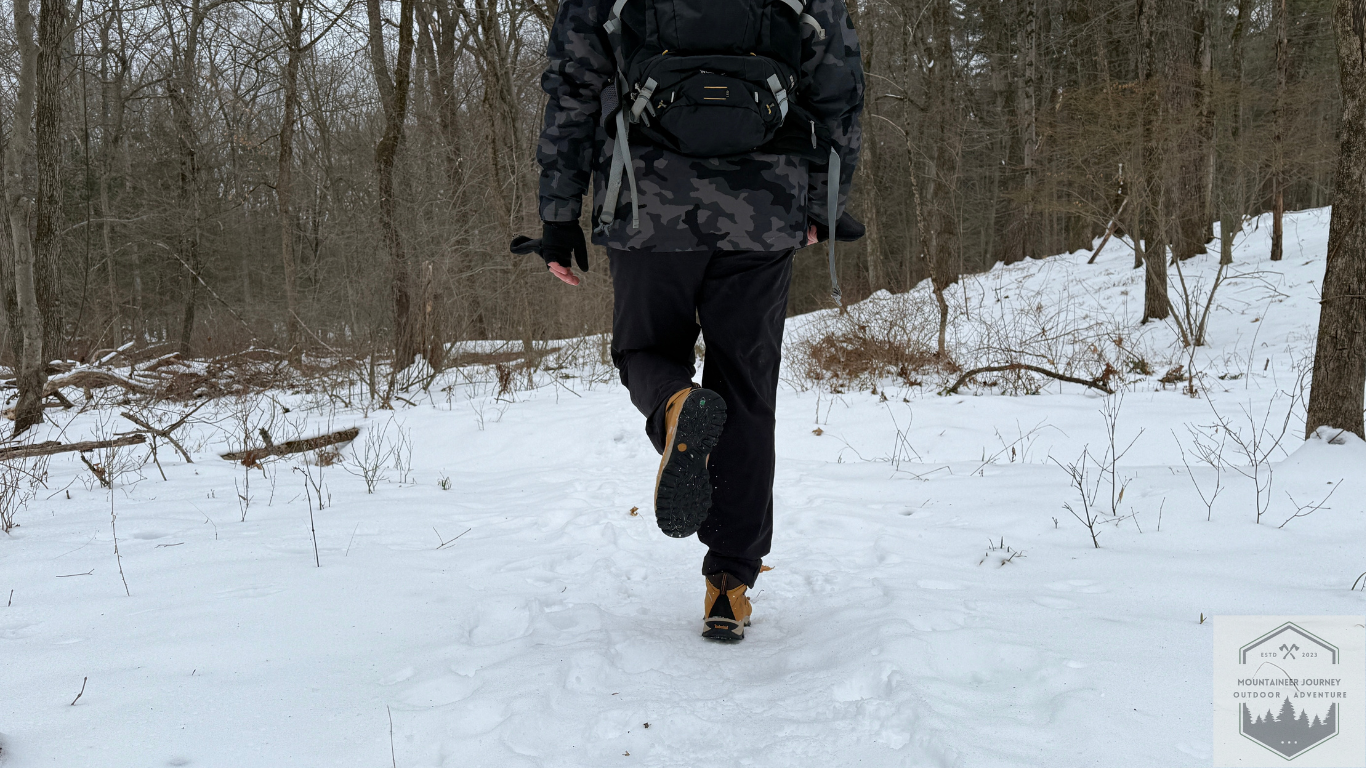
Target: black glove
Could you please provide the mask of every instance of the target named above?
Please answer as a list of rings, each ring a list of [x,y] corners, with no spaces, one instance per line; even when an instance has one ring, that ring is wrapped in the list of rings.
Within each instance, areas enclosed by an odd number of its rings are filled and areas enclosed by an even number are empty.
[[[571,255],[581,271],[588,271],[587,249],[583,231],[577,221],[559,222],[544,221],[542,238],[534,240],[524,236],[518,236],[510,244],[511,252],[517,254],[537,253],[548,264],[557,263],[567,268],[571,266]]]
[[[853,242],[862,238],[866,232],[866,228],[849,214],[847,210],[842,212],[836,222],[835,239],[839,242]],[[818,222],[811,222],[816,229],[817,242],[825,242],[829,236],[828,227]]]

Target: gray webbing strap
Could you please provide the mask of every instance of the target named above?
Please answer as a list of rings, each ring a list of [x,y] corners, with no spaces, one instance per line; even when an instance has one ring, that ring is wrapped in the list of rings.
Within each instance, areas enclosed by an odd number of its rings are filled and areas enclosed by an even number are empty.
[[[633,123],[639,121],[642,112],[647,106],[657,84],[656,80],[652,78],[647,78],[643,84],[636,99],[631,108],[631,118]]]
[[[619,111],[617,115],[618,139],[618,147],[623,157],[623,164],[630,188],[632,211],[632,222],[631,226],[633,230],[639,230],[639,205],[637,183],[634,175],[633,164],[628,141],[628,129],[623,114]]]
[[[620,194],[623,172],[629,181],[632,205],[632,229],[639,229],[638,210],[639,206],[637,185],[633,170],[628,139],[628,129],[623,111],[618,111],[616,115],[617,133],[609,177],[600,219],[600,230],[605,233],[614,220],[617,203]]]
[[[824,40],[826,36],[826,31],[817,19],[807,13],[800,13],[800,20],[801,22],[813,27],[819,39]]]
[[[782,86],[781,82],[776,75],[771,74],[767,79],[766,83],[769,85],[778,103],[781,117],[785,119],[788,109],[788,104],[787,91]]]
[[[842,306],[841,293],[837,277],[835,251],[837,215],[841,169],[839,156],[833,146],[830,155],[827,177],[827,226],[829,245],[829,268],[832,287],[831,295],[838,306]]]
[[[616,0],[611,9],[608,20],[603,24],[603,28],[610,34],[615,33],[620,26],[619,16],[627,0]]]

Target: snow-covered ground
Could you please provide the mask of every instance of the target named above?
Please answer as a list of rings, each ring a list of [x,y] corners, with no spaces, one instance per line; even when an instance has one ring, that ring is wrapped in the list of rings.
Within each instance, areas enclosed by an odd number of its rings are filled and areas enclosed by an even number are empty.
[[[496,398],[489,369],[449,374],[396,411],[352,410],[321,394],[287,394],[208,407],[185,432],[193,465],[161,446],[162,474],[131,448],[111,495],[71,453],[51,460],[46,488],[16,516],[21,526],[0,539],[0,730],[4,768],[36,766],[761,766],[1205,766],[1211,761],[1211,615],[1215,614],[1361,614],[1366,596],[1349,588],[1366,565],[1359,551],[1366,447],[1354,437],[1302,441],[1304,371],[1312,355],[1329,213],[1325,209],[1288,216],[1286,261],[1269,263],[1267,221],[1250,223],[1195,359],[1197,397],[1157,379],[1186,357],[1170,324],[1138,325],[1143,289],[1126,243],[1113,241],[1093,266],[1082,253],[998,268],[954,288],[951,345],[980,365],[1016,342],[1040,364],[1091,377],[1102,359],[1124,372],[1122,399],[1074,385],[976,386],[942,397],[940,380],[910,387],[895,375],[863,386],[815,386],[790,373],[780,393],[775,547],[754,594],[755,621],[744,643],[723,646],[700,639],[702,546],[666,538],[654,526],[650,500],[657,459],[623,390],[597,369],[564,368],[535,388]],[[216,457],[268,421],[277,440],[355,424],[365,429],[336,465],[281,460],[251,472]],[[1111,478],[1088,459],[1085,470],[1100,511],[1099,546],[1064,505],[1083,511],[1067,470],[1086,451],[1103,463],[1109,449],[1105,409],[1115,415],[1122,499],[1112,505]],[[126,428],[113,406],[57,420],[69,440]],[[925,286],[908,296],[877,296],[857,311],[872,316],[925,304]],[[842,322],[825,312],[790,322],[794,340]],[[1261,502],[1234,435],[1271,454],[1257,468]],[[1199,446],[1223,443],[1223,471],[1198,461]],[[1186,279],[1213,277],[1212,256],[1184,265]],[[367,454],[384,457],[372,494],[362,476]]]

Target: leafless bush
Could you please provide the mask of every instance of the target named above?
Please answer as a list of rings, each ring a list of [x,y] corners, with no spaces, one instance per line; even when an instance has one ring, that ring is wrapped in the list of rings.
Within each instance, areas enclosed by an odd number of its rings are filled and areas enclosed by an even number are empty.
[[[1124,396],[1122,391],[1105,398],[1100,412],[1104,421],[1107,440],[1105,452],[1100,462],[1103,476],[1108,477],[1110,494],[1110,515],[1119,517],[1119,506],[1131,477],[1121,478],[1118,472],[1118,463],[1129,451],[1145,431],[1141,428],[1128,444],[1120,449],[1117,439],[1117,432]]]
[[[45,488],[48,473],[49,455],[24,459],[17,459],[0,462],[0,530],[7,534],[20,524],[16,521],[17,513],[33,500],[40,488]]]
[[[1190,463],[1184,446],[1173,430],[1173,436],[1176,441],[1188,474],[1202,502],[1207,507],[1207,521],[1212,519],[1212,507],[1223,489],[1222,478],[1225,466],[1223,454],[1227,438],[1224,432],[1216,426],[1202,427],[1187,425],[1187,430],[1191,437],[1194,455],[1199,462],[1207,465],[1213,470],[1215,475],[1213,485],[1209,490],[1199,482]]]
[[[849,308],[846,313],[829,315],[815,320],[799,334],[790,356],[792,370],[800,384],[822,386],[836,392],[851,388],[874,387],[881,381],[894,377],[906,386],[919,385],[922,377],[936,371],[956,369],[951,359],[939,358],[933,332],[937,325],[937,308],[913,293],[892,297],[881,294]]]
[[[1064,464],[1054,459],[1054,462],[1068,474],[1071,486],[1079,493],[1081,510],[1074,508],[1070,502],[1064,502],[1062,506],[1087,529],[1094,548],[1099,548],[1098,538],[1100,534],[1098,527],[1102,520],[1102,511],[1096,504],[1100,488],[1100,478],[1098,474],[1093,474],[1090,465],[1093,461],[1088,450],[1084,450],[1076,461]]]
[[[135,475],[137,479],[144,479],[141,470],[152,458],[150,445],[144,453],[142,446],[123,447],[111,446],[80,454],[80,458],[90,470],[92,479],[105,488],[111,488],[122,483],[127,476]],[[111,440],[117,436],[114,428],[116,415],[109,411],[99,411],[92,431],[94,440]],[[95,488],[91,481],[82,476],[82,480],[88,489]]]
[[[390,453],[392,462],[391,467],[397,472],[400,484],[407,484],[411,481],[412,466],[413,444],[411,436],[411,430],[406,429],[401,425],[397,425],[395,429],[396,433]]]
[[[1253,484],[1255,521],[1259,523],[1270,507],[1274,477],[1273,457],[1278,450],[1284,453],[1282,446],[1291,421],[1302,398],[1305,373],[1301,373],[1297,386],[1288,393],[1278,391],[1274,393],[1264,412],[1258,413],[1251,403],[1240,405],[1239,410],[1242,416],[1240,424],[1221,414],[1212,401],[1206,398],[1215,421],[1207,430],[1219,432],[1246,463],[1232,463],[1229,467]],[[1278,411],[1278,404],[1284,404],[1284,416],[1273,421],[1273,412]]]
[[[1071,502],[1064,502],[1062,506],[1085,527],[1095,548],[1099,548],[1100,526],[1104,524],[1117,526],[1124,521],[1134,519],[1137,526],[1136,512],[1125,515],[1118,514],[1118,507],[1127,479],[1118,481],[1114,464],[1109,463],[1109,454],[1099,460],[1093,456],[1088,444],[1076,461],[1064,464],[1050,457],[1068,476],[1071,487],[1078,493],[1080,508],[1074,507]],[[1106,510],[1099,496],[1108,477],[1111,494],[1110,511]],[[1118,454],[1124,455],[1125,449]]]
[[[401,481],[406,483],[411,471],[412,444],[410,434],[400,427],[396,441],[389,438],[389,429],[393,424],[392,417],[383,426],[372,425],[364,430],[362,438],[353,444],[349,457],[343,459],[342,468],[349,473],[362,478],[368,493],[373,494],[379,482],[387,477],[387,469],[392,468],[401,473]]]

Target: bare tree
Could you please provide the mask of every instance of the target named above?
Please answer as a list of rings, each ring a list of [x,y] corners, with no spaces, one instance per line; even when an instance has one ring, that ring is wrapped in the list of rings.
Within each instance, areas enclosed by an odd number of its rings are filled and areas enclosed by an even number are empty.
[[[1283,254],[1283,231],[1285,172],[1284,128],[1289,67],[1288,16],[1285,0],[1272,0],[1273,15],[1276,31],[1275,59],[1276,75],[1275,99],[1273,113],[1272,162],[1272,238],[1270,260],[1281,261]]]
[[[1343,101],[1340,150],[1335,187],[1336,198],[1331,220],[1327,262],[1323,283],[1319,329],[1306,422],[1307,435],[1323,425],[1347,430],[1366,438],[1366,428],[1363,424],[1363,407],[1366,396],[1366,0],[1336,0],[1333,16]]]
[[[397,221],[394,187],[395,162],[404,137],[414,44],[414,7],[417,0],[400,0],[397,49],[394,73],[390,75],[385,47],[380,0],[366,0],[371,64],[384,114],[384,131],[375,149],[375,166],[379,195],[378,215],[390,256],[390,292],[393,308],[395,358],[402,366],[411,362],[418,351],[411,306],[411,275],[400,229]]]
[[[304,0],[277,0],[276,11],[280,22],[285,49],[286,61],[282,79],[283,100],[279,144],[276,186],[280,229],[280,251],[286,301],[286,343],[291,355],[298,355],[299,338],[298,327],[299,319],[296,295],[296,271],[293,244],[294,237],[292,201],[293,189],[294,137],[298,99],[298,76],[300,60],[303,54],[303,26]]]
[[[36,286],[37,276],[33,223],[38,205],[33,131],[32,126],[36,109],[39,44],[35,36],[34,21],[28,0],[14,0],[13,8],[20,67],[13,122],[3,164],[5,200],[10,241],[3,275],[8,283],[4,287],[6,309],[15,349],[19,398],[16,405],[15,434],[19,434],[43,420],[42,395],[46,379],[43,352],[43,327]]]
[[[67,26],[67,0],[41,0],[38,20],[35,77],[34,132],[37,190],[34,241],[35,294],[42,321],[42,353],[44,362],[60,357],[63,332],[61,303],[58,272],[62,249],[62,168],[61,147],[63,92],[63,56]]]
[[[202,213],[198,160],[199,144],[194,122],[194,113],[198,96],[199,76],[198,65],[202,31],[209,13],[230,0],[189,0],[173,7],[168,0],[162,7],[168,30],[171,57],[166,85],[172,112],[179,161],[178,196],[179,230],[175,256],[185,271],[185,288],[179,344],[182,354],[188,354],[191,350],[199,288],[203,282],[201,257]],[[177,19],[181,27],[177,34]]]

